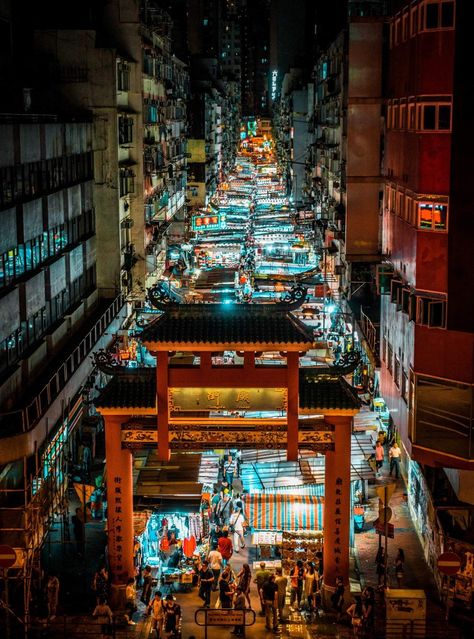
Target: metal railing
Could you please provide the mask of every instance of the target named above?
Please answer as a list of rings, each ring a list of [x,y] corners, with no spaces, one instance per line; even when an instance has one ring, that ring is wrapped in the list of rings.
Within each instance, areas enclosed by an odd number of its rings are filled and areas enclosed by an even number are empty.
[[[87,334],[51,377],[30,403],[26,407],[13,411],[0,413],[0,436],[10,436],[14,433],[26,432],[32,429],[46,412],[50,406],[89,354],[108,326],[118,314],[124,303],[124,297],[120,293],[108,307]]]
[[[380,324],[374,324],[369,317],[365,314],[361,307],[360,316],[360,325],[368,344],[372,351],[374,355],[378,357],[379,349],[380,328]]]

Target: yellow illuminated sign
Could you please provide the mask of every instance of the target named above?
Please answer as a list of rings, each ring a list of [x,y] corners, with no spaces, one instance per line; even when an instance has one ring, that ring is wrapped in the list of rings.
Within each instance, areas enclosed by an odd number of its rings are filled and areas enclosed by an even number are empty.
[[[169,393],[169,402],[170,414],[175,415],[180,412],[211,411],[215,412],[228,411],[287,411],[287,388],[170,388]]]

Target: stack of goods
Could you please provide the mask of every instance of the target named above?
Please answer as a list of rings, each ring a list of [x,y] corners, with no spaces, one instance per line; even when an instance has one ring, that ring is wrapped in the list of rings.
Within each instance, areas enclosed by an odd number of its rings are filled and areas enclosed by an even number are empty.
[[[318,558],[317,553],[321,553],[323,549],[323,533],[320,531],[308,531],[288,532],[284,531],[282,545],[282,566],[285,571],[291,571],[298,560],[304,561],[302,563],[311,562],[315,562]]]

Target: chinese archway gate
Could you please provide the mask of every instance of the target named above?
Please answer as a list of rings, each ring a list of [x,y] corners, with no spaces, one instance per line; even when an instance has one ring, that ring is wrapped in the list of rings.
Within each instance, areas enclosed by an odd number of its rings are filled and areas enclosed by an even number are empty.
[[[129,369],[111,365],[106,354],[98,361],[99,367],[113,377],[95,402],[105,421],[109,564],[113,581],[118,587],[134,575],[133,556],[133,446],[137,441],[157,446],[159,460],[168,461],[171,450],[199,450],[220,448],[263,448],[286,449],[288,460],[297,461],[299,448],[324,452],[326,457],[324,519],[324,585],[329,590],[334,588],[336,577],[341,576],[347,584],[349,570],[350,484],[352,418],[359,406],[357,395],[342,377],[356,366],[299,369],[299,356],[313,347],[313,339],[308,329],[290,313],[300,302],[256,305],[186,304],[163,304],[150,294],[152,301],[165,312],[145,327],[141,336],[142,343],[156,358],[156,368]],[[265,351],[278,351],[286,360],[286,365],[257,364],[255,356]],[[237,351],[241,363],[222,366],[213,365],[212,356],[223,351]],[[178,352],[193,355],[198,364],[177,365],[173,355]]]

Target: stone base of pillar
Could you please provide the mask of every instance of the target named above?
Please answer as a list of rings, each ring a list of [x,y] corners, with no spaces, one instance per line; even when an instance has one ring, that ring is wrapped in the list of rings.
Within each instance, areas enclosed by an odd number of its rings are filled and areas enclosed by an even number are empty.
[[[331,600],[331,596],[335,593],[335,587],[327,586],[324,583],[321,588],[321,601],[323,609],[328,612],[334,611],[333,605]]]
[[[122,584],[111,584],[110,588],[109,593],[108,603],[112,611],[124,610],[126,606],[126,585]]]
[[[337,587],[326,585],[323,582],[321,589],[321,601],[323,609],[327,612],[335,612],[331,598],[335,591]],[[350,588],[350,584],[345,584],[344,600],[343,611],[352,603],[352,597]]]

